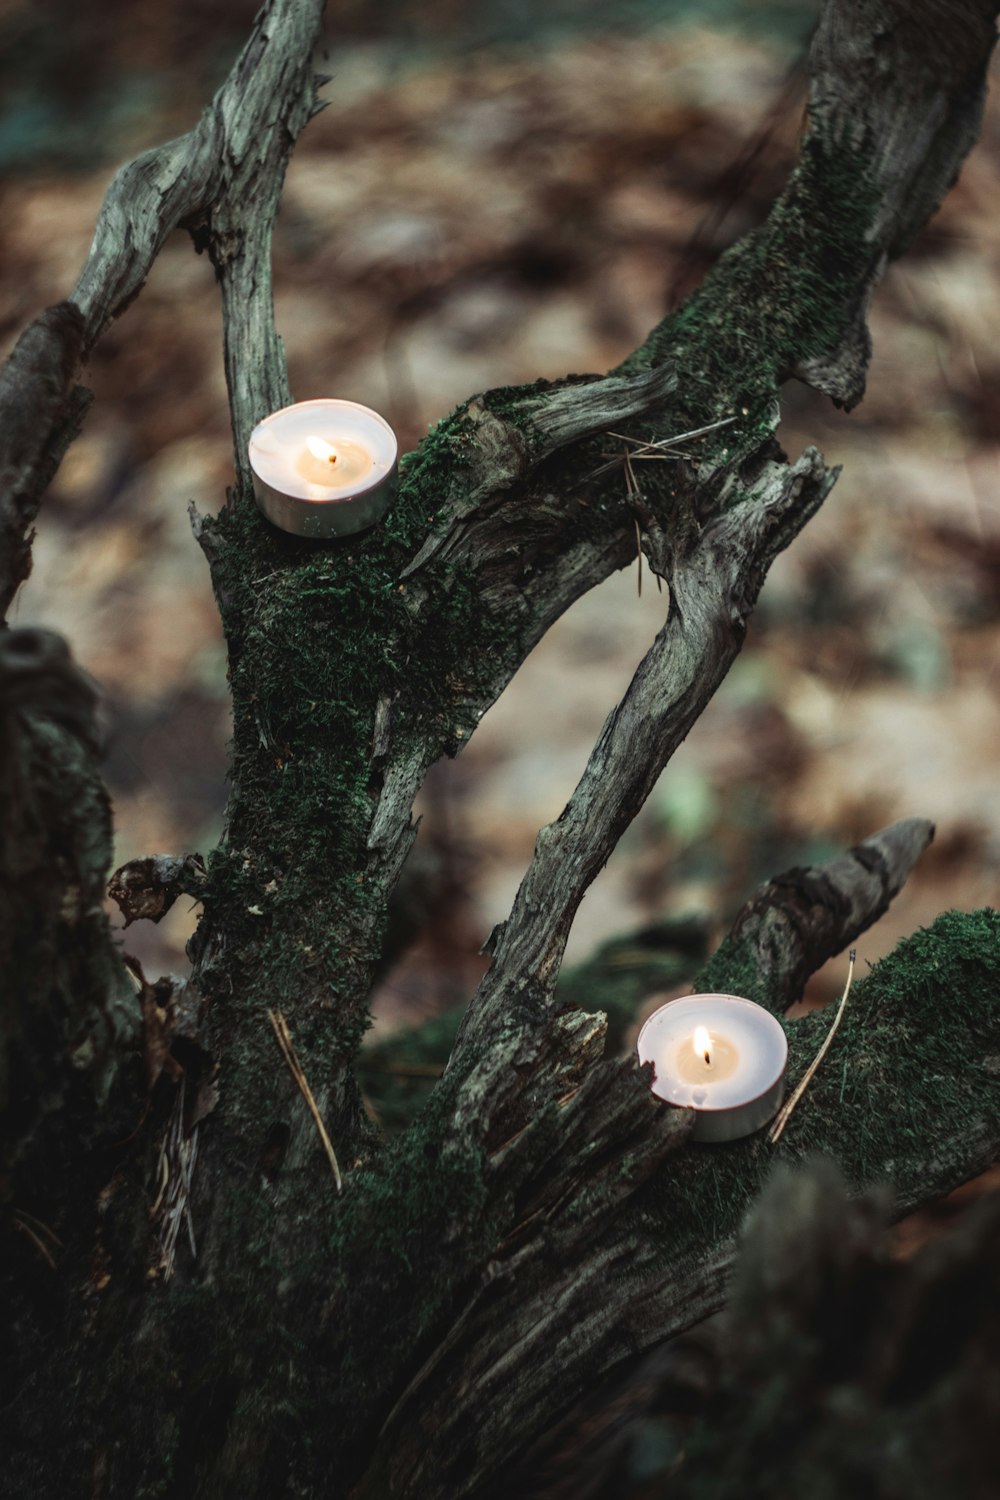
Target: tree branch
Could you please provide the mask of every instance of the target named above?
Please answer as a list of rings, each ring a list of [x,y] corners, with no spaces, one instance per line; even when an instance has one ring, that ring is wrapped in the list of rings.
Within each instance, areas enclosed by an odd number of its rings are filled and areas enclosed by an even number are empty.
[[[0,974],[3,978],[0,1012],[0,1201],[41,1193],[49,1207],[59,1203],[61,1186],[48,1176],[49,1160],[80,1161],[95,1119],[108,1101],[128,1047],[134,1044],[139,1028],[139,1009],[108,928],[101,901],[111,848],[110,808],[98,773],[94,687],[72,662],[62,640],[47,630],[22,629],[0,633]]]
[[[736,967],[742,968],[744,987],[737,991],[783,1011],[800,999],[807,979],[826,960],[847,947],[882,916],[933,837],[935,827],[925,819],[909,818],[890,825],[832,862],[817,867],[793,868],[762,886],[741,911],[720,954],[703,969],[700,982],[708,993],[716,987],[716,962],[729,982]]]
[[[696,295],[613,374],[485,393],[446,418],[405,462],[397,505],[378,529],[322,547],[274,533],[253,505],[244,450],[251,423],[288,396],[270,305],[268,239],[287,153],[314,104],[309,60],[319,0],[272,0],[224,89],[193,133],[127,166],[111,188],[75,298],[30,330],[1,378],[16,415],[4,436],[3,597],[23,578],[40,483],[82,407],[72,385],[80,357],[138,289],[170,226],[184,223],[212,257],[222,286],[237,482],[221,516],[198,521],[229,643],[235,717],[227,839],[209,860],[193,972],[207,1043],[220,1061],[219,1094],[191,1180],[193,1122],[177,1089],[160,1157],[197,1235],[198,1262],[177,1262],[185,1299],[138,1295],[147,1285],[149,1132],[85,1216],[72,1248],[74,1286],[91,1286],[99,1252],[115,1269],[98,1315],[74,1306],[76,1351],[100,1382],[65,1373],[56,1340],[44,1380],[24,1381],[31,1338],[10,1341],[21,1388],[74,1426],[58,1461],[75,1484],[96,1430],[112,1434],[117,1493],[137,1493],[156,1476],[191,1494],[327,1492],[363,1474],[369,1495],[448,1496],[477,1493],[598,1374],[720,1306],[739,1217],[775,1159],[818,1148],[837,1155],[853,1188],[891,1176],[903,1208],[955,1185],[998,1151],[998,916],[948,917],[908,942],[861,983],[834,1046],[775,1154],[756,1138],[713,1152],[685,1145],[689,1117],[656,1101],[633,1063],[604,1058],[601,1022],[552,1001],[567,930],[582,894],[732,661],[769,564],[821,503],[835,477],[812,449],[789,466],[774,441],[780,384],[795,372],[845,404],[860,399],[869,350],[863,310],[887,258],[903,247],[957,170],[975,132],[996,6],[830,0],[814,46],[810,125],[797,169],[765,224],[726,255]],[[391,889],[412,841],[411,802],[428,765],[461,747],[532,645],[575,598],[634,556],[636,524],[647,559],[669,588],[667,621],[602,735],[565,815],[543,834],[445,1077],[418,1122],[379,1156],[353,1072]],[[752,993],[777,1009],[840,939],[882,908],[928,835],[911,824],[832,870],[773,884],[710,966],[716,987]],[[16,833],[36,864],[92,871],[107,858],[104,813],[88,756],[85,694],[48,648],[36,650],[42,701],[52,680],[62,707],[25,710],[7,658],[14,779],[31,740],[46,793],[64,774],[92,815],[79,828],[61,795]],[[121,966],[66,975],[48,897],[41,921],[8,869],[3,895],[28,934],[42,1026],[83,1015],[83,1074],[98,1101],[131,1034],[119,1011]],[[655,442],[722,420],[692,458],[654,468],[638,494],[609,463],[602,437],[611,421]],[[346,1172],[338,1198],[309,1111],[276,1054],[266,1011],[286,1015],[302,1074]],[[33,1129],[80,1053],[55,1046],[52,1094],[41,1075],[17,1101]],[[819,1020],[789,1024],[792,1076],[815,1051]],[[120,1351],[123,1319],[147,1357],[139,1384]],[[19,403],[22,373],[43,418],[36,441]],[[4,1037],[14,1049],[36,1014],[33,1001]],[[109,946],[100,934],[69,952],[103,958]]]
[[[270,234],[286,164],[298,134],[316,108],[311,59],[325,0],[270,0],[260,12],[248,42],[222,88],[191,132],[139,157],[118,171],[102,204],[90,252],[69,301],[48,309],[26,331],[0,374],[0,404],[7,415],[0,446],[0,616],[30,569],[30,543],[24,540],[42,496],[89,403],[89,395],[73,386],[81,365],[104,330],[134,300],[168,235],[179,226],[190,228],[198,247],[209,246],[216,269],[246,252],[250,278],[241,280],[245,301],[227,306],[227,373],[240,398],[234,406],[234,435],[238,474],[246,475],[247,408],[264,401],[263,412],[288,402],[282,347],[274,330],[270,291]]]
[[[676,564],[670,576],[671,598],[667,622],[638,669],[625,697],[606,723],[576,791],[557,822],[542,830],[510,918],[492,942],[494,961],[471,1007],[452,1062],[460,1067],[466,1048],[475,1056],[494,1032],[525,1017],[532,1025],[551,999],[569,930],[580,900],[647,796],[667,761],[704,709],[740,649],[748,616],[772,559],[818,509],[835,480],[812,449],[795,466],[769,465],[752,496],[706,527],[690,553]]]
[[[593,1131],[592,1180],[564,1172],[559,1085],[527,1072],[531,1103],[520,1117],[521,1133],[499,1151],[488,1146],[494,1083],[472,1074],[460,1089],[455,1114],[467,1136],[485,1143],[484,1180],[491,1208],[503,1212],[500,1184],[515,1168],[532,1192],[470,1283],[448,1276],[462,1291],[438,1303],[433,1352],[407,1386],[375,1443],[375,1464],[363,1493],[432,1496],[479,1492],[603,1374],[715,1312],[724,1301],[739,1223],[776,1163],[821,1153],[837,1158],[853,1191],[891,1180],[900,1216],[986,1167],[1000,1150],[1000,1104],[990,1080],[1000,1061],[1000,914],[948,915],[904,943],[858,984],[833,1048],[777,1148],[760,1135],[719,1149],[684,1145],[681,1133],[666,1136],[647,1129],[624,1128],[640,1079],[626,1079],[621,1065],[602,1061],[592,1068],[584,1100]],[[792,1082],[813,1057],[829,1018],[814,1014],[786,1024]],[[389,1278],[377,1263],[355,1267],[353,1310],[379,1316],[366,1297],[368,1285],[398,1285],[388,1312],[397,1320],[413,1287]],[[740,954],[729,947],[714,963],[714,976],[724,990],[737,990],[746,973]],[[610,1171],[623,1195],[613,1217],[592,1212]],[[526,1068],[524,1042],[506,1052],[508,1077]],[[384,1350],[388,1332],[376,1321],[371,1330]],[[769,973],[759,975],[758,996],[769,988]]]

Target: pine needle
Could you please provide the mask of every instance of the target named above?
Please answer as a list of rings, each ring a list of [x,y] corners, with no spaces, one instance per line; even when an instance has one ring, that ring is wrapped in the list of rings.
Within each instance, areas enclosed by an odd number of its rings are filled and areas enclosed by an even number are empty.
[[[832,1025],[817,1054],[792,1095],[779,1112],[769,1134],[769,1140],[772,1145],[777,1143],[790,1117],[807,1088],[830,1046],[838,1029],[845,1010],[852,982],[857,950],[851,949],[849,956],[849,969],[846,984]]]
[[[56,1262],[40,1234],[36,1232],[19,1212],[15,1211],[12,1220],[13,1227],[25,1235],[33,1244],[43,1259],[53,1271],[57,1270]]]
[[[330,1165],[335,1180],[338,1193],[342,1191],[342,1177],[334,1150],[308,1081],[295,1052],[288,1027],[282,1012],[268,1009],[267,1014],[275,1034],[280,1049],[288,1067],[311,1113]]]
[[[736,421],[738,416],[733,415],[691,430],[662,439],[653,441],[640,439],[608,430],[608,436],[631,442],[643,450],[652,450],[672,446],[687,439],[700,437]]]

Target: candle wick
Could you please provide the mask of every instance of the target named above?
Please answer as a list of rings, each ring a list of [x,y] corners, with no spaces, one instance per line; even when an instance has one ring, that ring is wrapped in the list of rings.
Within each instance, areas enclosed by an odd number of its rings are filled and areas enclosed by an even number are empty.
[[[704,1058],[706,1065],[711,1066],[711,1058],[710,1053],[707,1049],[704,1053]]]

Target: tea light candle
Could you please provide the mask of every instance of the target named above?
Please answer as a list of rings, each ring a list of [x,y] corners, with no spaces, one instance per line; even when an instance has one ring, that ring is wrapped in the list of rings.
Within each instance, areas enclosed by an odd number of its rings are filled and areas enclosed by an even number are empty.
[[[667,1003],[652,1013],[641,1029],[638,1040],[639,1061],[654,1063],[653,1093],[671,1103],[696,1110],[693,1140],[719,1142],[736,1139],[759,1129],[774,1117],[783,1098],[788,1046],[783,1029],[775,1017],[751,1000],[731,995],[709,994],[690,996]]]
[[[272,523],[292,534],[318,539],[349,535],[369,526],[382,517],[394,496],[398,445],[392,428],[378,413],[353,401],[321,399],[298,403],[270,414],[251,431],[248,450],[256,500],[261,511]]]

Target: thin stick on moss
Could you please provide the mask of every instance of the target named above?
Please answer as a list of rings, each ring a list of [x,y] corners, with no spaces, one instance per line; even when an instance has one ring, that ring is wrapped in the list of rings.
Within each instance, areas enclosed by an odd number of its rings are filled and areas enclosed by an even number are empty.
[[[851,949],[849,956],[849,969],[846,984],[832,1025],[819,1051],[792,1095],[777,1115],[769,1136],[771,1144],[777,1143],[789,1119],[830,1047],[839,1026],[845,1010],[851,986],[856,958],[856,949]]]
[[[15,1210],[11,1221],[14,1228],[24,1234],[33,1244],[53,1272],[57,1271],[57,1266],[52,1254],[40,1235],[26,1219],[20,1211]],[[61,1243],[52,1235],[57,1244]],[[27,1214],[27,1219],[33,1218]]]
[[[632,451],[625,450],[629,458],[658,458],[691,457],[687,454],[664,453],[663,449],[671,449],[688,439],[699,438],[738,420],[736,414],[660,440],[645,440],[607,429],[606,436],[634,445]],[[622,461],[616,456],[592,471],[586,478],[592,479],[602,475],[617,466]]]
[[[282,1012],[268,1009],[267,1014],[275,1034],[280,1049],[288,1067],[311,1113],[332,1170],[338,1193],[342,1191],[343,1182],[335,1152],[308,1081],[295,1052],[288,1027]]]

